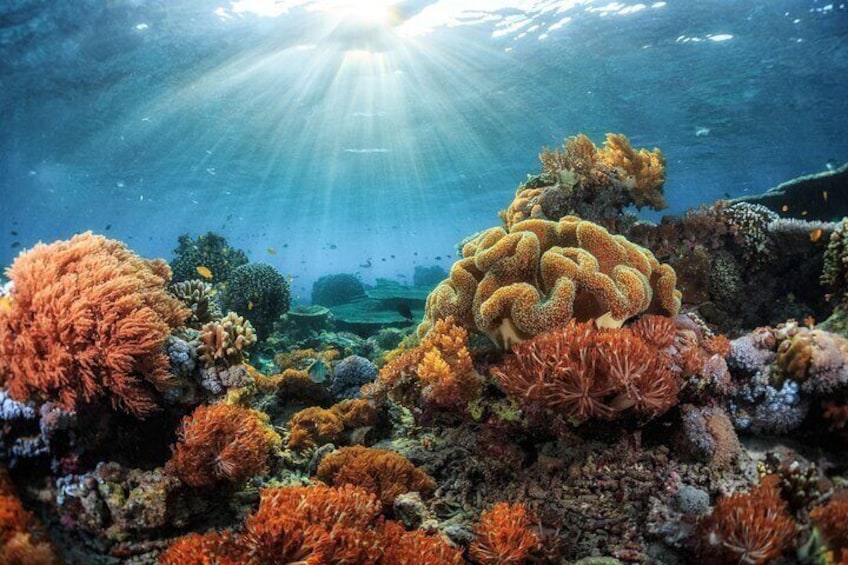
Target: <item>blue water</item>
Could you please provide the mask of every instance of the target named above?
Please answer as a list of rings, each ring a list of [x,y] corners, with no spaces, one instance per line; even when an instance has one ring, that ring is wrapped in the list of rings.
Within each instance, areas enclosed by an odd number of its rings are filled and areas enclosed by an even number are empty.
[[[666,192],[672,214],[723,197],[763,191],[785,180],[848,161],[848,10],[845,3],[809,0],[620,2],[419,0],[406,2],[247,1],[235,2],[112,0],[5,0],[0,7],[0,264],[7,265],[22,248],[89,229],[123,240],[143,255],[169,257],[179,234],[216,230],[252,256],[296,277],[292,293],[307,299],[313,278],[331,272],[359,272],[366,282],[378,277],[411,278],[414,265],[451,264],[454,242],[493,224],[526,173],[537,172],[539,148],[583,131],[600,144],[605,132],[624,132],[636,146],[660,147],[668,158]]]

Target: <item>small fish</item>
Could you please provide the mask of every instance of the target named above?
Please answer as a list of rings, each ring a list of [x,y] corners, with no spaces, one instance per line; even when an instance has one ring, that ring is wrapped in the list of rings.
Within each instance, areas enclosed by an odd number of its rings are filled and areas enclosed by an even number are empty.
[[[112,226],[111,224],[107,224],[104,229],[106,231],[110,230]]]
[[[253,311],[252,310],[254,306],[254,303],[251,301],[249,301],[247,307],[249,311]]]
[[[384,258],[381,258],[382,263],[383,262],[387,261],[386,260],[385,256]]]
[[[337,249],[337,245],[335,244],[330,244],[329,247],[332,251],[333,250]]]
[[[805,216],[809,213],[808,212],[807,210],[803,210],[801,213],[801,216]]]
[[[803,321],[803,323],[807,328],[811,329],[814,327],[815,323],[815,319],[812,315],[808,315]]]
[[[414,256],[418,256],[418,252],[414,252],[413,254]]]
[[[18,241],[14,241],[10,246],[12,249],[16,248],[20,246],[20,242]]]
[[[786,204],[785,204],[781,207],[781,211],[785,213],[786,212],[789,210],[789,206]]]
[[[285,245],[284,243],[282,247],[284,248],[287,248],[288,246],[287,242]]]
[[[13,230],[9,233],[13,236],[17,236],[18,234],[18,232]]]
[[[817,228],[810,233],[810,241],[812,242],[816,242],[820,240],[824,231],[820,228]]]
[[[207,267],[202,265],[196,267],[196,271],[199,275],[208,280],[213,278],[213,274],[211,270]]]
[[[390,256],[391,259],[395,259],[395,255],[393,254],[391,255]]]
[[[729,192],[725,192],[724,191],[723,196],[726,199],[730,199],[731,197],[730,193]]]
[[[294,276],[290,275],[288,278],[288,282],[291,283],[294,281]]]
[[[364,263],[359,264],[359,267],[362,268],[370,268],[372,267],[372,263],[370,258]]]
[[[827,192],[826,190],[822,192],[822,196],[824,201],[827,202],[828,198],[828,190]]]
[[[398,303],[396,307],[397,312],[405,319],[411,321],[413,320],[413,315],[411,310],[408,304],[404,303]]]
[[[440,260],[438,261],[442,260],[442,257],[441,256],[437,256],[436,255],[435,260]]]
[[[277,250],[276,249],[272,247],[268,247],[267,250],[268,253],[272,255],[276,255],[277,254]]]

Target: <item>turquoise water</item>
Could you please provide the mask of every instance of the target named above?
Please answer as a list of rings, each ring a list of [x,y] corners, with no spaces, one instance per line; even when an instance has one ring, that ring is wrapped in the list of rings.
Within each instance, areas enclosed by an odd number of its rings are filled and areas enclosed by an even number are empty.
[[[845,3],[808,0],[619,2],[422,0],[402,2],[243,1],[19,1],[0,3],[0,223],[0,263],[7,265],[22,248],[89,229],[123,240],[142,255],[169,257],[179,234],[218,231],[252,256],[296,277],[292,294],[307,299],[313,278],[332,272],[358,272],[367,283],[376,277],[411,278],[414,265],[451,264],[455,241],[498,222],[496,212],[506,207],[524,174],[538,171],[538,150],[582,131],[600,143],[605,132],[624,132],[636,147],[660,147],[668,159],[666,193],[673,214],[719,198],[763,191],[785,180],[848,162],[848,73],[848,10]]]

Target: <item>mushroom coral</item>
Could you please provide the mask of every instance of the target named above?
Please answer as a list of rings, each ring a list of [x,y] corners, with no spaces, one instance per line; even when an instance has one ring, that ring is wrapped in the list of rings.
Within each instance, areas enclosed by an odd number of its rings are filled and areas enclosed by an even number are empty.
[[[628,319],[642,313],[655,313],[670,316],[678,314],[682,295],[676,288],[676,274],[669,265],[660,263],[651,252],[618,235],[612,235],[602,226],[567,215],[557,222],[535,219],[518,222],[508,229],[500,227],[491,228],[464,245],[461,258],[453,266],[449,277],[428,296],[424,321],[418,328],[419,335],[425,336],[438,320],[451,316],[463,327],[483,333],[503,348],[543,332],[562,327],[572,319],[581,322],[595,319],[598,326],[619,327]]]

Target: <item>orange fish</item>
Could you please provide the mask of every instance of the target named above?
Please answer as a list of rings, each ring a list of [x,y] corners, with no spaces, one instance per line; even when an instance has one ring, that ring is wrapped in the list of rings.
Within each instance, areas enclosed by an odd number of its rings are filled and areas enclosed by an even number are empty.
[[[812,242],[816,242],[820,240],[824,231],[820,228],[817,228],[810,233],[810,241]]]
[[[815,320],[813,316],[810,315],[805,318],[803,322],[806,327],[810,329],[812,329],[813,328],[815,324]]]
[[[196,267],[196,270],[199,275],[208,280],[213,278],[213,274],[211,270],[207,267],[202,265]]]
[[[781,208],[781,211],[785,213],[786,212],[787,212],[789,208],[788,205],[784,204]]]
[[[276,255],[277,254],[277,250],[276,249],[272,247],[268,247],[267,250],[268,253],[272,255]]]

